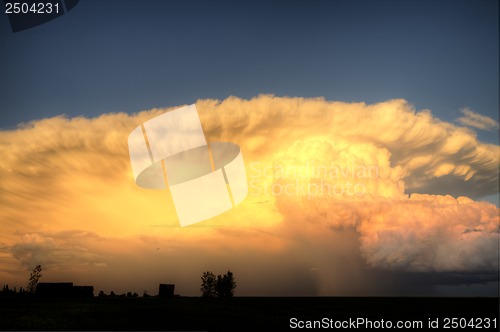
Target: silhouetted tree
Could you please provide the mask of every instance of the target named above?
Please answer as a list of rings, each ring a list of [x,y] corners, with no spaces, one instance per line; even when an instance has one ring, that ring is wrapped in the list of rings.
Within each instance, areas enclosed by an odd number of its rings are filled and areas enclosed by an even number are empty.
[[[27,288],[30,293],[35,293],[36,288],[38,284],[39,279],[42,277],[41,271],[42,271],[41,265],[37,265],[33,270],[30,275],[30,279]]]
[[[202,292],[202,296],[205,297],[215,297],[216,295],[216,278],[214,274],[210,271],[207,271],[202,274],[201,280],[202,280],[200,291]]]
[[[234,289],[236,288],[236,284],[233,273],[229,271],[224,275],[219,275],[216,277],[211,271],[207,271],[203,273],[201,278],[202,282],[200,290],[203,297],[234,297]]]
[[[98,297],[106,297],[106,294],[101,290],[98,295]]]
[[[236,282],[234,281],[234,277],[232,271],[228,271],[224,276],[220,275],[217,276],[216,286],[215,290],[218,297],[233,297],[234,295],[234,290],[236,287]]]

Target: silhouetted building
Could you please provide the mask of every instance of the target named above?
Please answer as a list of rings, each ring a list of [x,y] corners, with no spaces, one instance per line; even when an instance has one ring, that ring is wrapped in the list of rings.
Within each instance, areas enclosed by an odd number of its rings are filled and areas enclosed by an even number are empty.
[[[174,294],[175,284],[159,284],[159,296],[161,297],[165,297],[170,298],[174,297]]]
[[[64,282],[60,283],[38,283],[35,294],[40,297],[63,298],[68,298],[72,297],[85,298],[93,297],[93,286],[73,286],[73,282]]]
[[[47,297],[73,297],[73,282],[64,282],[62,283],[38,283],[37,285],[35,294],[38,296]]]

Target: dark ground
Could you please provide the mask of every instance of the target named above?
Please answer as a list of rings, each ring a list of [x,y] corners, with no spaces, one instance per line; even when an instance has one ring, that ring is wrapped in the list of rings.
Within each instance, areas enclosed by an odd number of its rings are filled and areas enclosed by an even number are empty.
[[[445,318],[467,318],[467,324],[473,317],[477,328],[453,329],[448,330],[477,330],[479,319],[491,318],[491,330],[498,331],[499,317],[499,298],[351,298],[331,297],[277,298],[239,297],[223,299],[216,299],[181,297],[168,299],[155,297],[145,298],[112,298],[64,299],[14,298],[0,298],[0,330],[110,330],[215,331],[254,331],[258,330],[273,331],[291,330],[290,319],[294,317],[300,320],[320,320],[327,317],[338,321],[361,318],[386,321],[391,320],[395,325],[398,320],[421,320],[426,328],[429,319],[439,318],[440,327],[444,326]],[[480,325],[485,329],[485,320]],[[495,318],[496,328],[492,325]]]

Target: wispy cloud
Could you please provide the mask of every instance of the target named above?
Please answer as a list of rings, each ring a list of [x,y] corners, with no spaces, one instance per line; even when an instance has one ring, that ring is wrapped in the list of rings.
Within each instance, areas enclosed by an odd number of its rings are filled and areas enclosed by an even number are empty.
[[[464,108],[460,111],[465,115],[456,120],[463,125],[474,128],[482,130],[494,130],[499,128],[499,123],[493,119],[475,112],[467,108]]]

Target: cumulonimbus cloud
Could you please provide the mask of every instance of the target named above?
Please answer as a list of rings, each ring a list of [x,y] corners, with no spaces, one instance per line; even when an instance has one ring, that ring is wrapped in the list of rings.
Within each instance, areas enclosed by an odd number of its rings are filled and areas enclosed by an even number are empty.
[[[446,184],[455,196],[464,195],[476,198],[496,193],[498,189],[498,146],[479,142],[474,133],[464,128],[458,127],[433,117],[430,110],[417,111],[405,100],[397,99],[375,104],[331,102],[320,98],[307,99],[303,98],[281,98],[266,95],[250,100],[245,100],[233,97],[220,102],[213,100],[199,101],[200,116],[209,135],[220,137],[232,136],[246,146],[247,150],[259,154],[280,150],[302,140],[314,138],[348,142],[352,144],[370,144],[376,146],[390,154],[390,163],[401,167],[406,191],[433,194],[432,183],[446,178]]]
[[[106,114],[93,119],[56,117],[34,121],[12,130],[0,132],[0,216],[2,228],[0,264],[12,264],[12,260],[19,261],[21,270],[39,262],[60,268],[81,270],[82,264],[100,269],[98,275],[112,275],[101,272],[108,266],[115,266],[126,256],[117,254],[127,246],[129,258],[134,250],[148,256],[133,261],[161,274],[157,259],[167,259],[170,264],[192,270],[208,262],[220,267],[222,259],[229,259],[243,269],[245,264],[259,264],[249,252],[282,258],[292,251],[302,258],[300,263],[316,274],[325,272],[330,257],[349,249],[345,255],[372,268],[391,271],[489,273],[495,270],[497,254],[493,248],[498,236],[498,208],[479,199],[498,192],[499,146],[479,142],[473,131],[434,118],[430,110],[417,111],[405,100],[398,99],[375,104],[333,102],[318,98],[293,98],[262,95],[249,100],[233,97],[223,100],[198,100],[196,104],[207,141],[231,141],[240,146],[244,154],[249,184],[249,195],[238,207],[199,227],[178,229],[174,206],[167,192],[137,189],[130,169],[127,142],[128,134],[139,124],[169,110],[156,109],[135,114]],[[150,250],[130,239],[125,247],[121,239],[148,236],[154,248]],[[87,236],[59,236],[71,230],[106,238],[105,244]],[[351,240],[342,241],[338,232],[347,232]],[[229,246],[236,258],[227,256]],[[165,256],[159,255],[166,248],[171,251]],[[200,258],[192,260],[195,251]],[[336,263],[346,262],[340,256]]]
[[[495,272],[498,268],[498,253],[499,225],[498,208],[488,202],[477,202],[465,197],[455,198],[448,196],[412,194],[408,199],[384,199],[361,201],[350,201],[331,199],[327,197],[315,197],[309,200],[297,199],[284,199],[279,201],[281,213],[295,220],[303,220],[304,227],[314,225],[328,232],[335,232],[339,230],[352,229],[358,233],[361,253],[368,265],[372,267],[396,271],[429,272]],[[324,238],[329,235],[317,235]],[[295,232],[301,232],[299,227]]]

